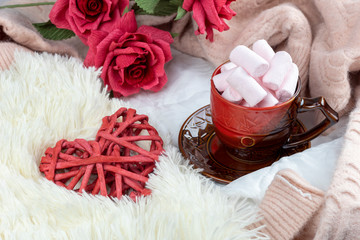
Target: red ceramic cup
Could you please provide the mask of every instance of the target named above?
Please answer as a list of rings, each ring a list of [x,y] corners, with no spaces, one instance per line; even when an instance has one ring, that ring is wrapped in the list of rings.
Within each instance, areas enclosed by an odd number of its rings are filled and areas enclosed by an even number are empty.
[[[229,154],[236,160],[248,163],[257,163],[261,162],[272,161],[277,158],[282,148],[292,148],[306,143],[312,140],[338,121],[338,114],[328,105],[323,97],[311,98],[307,98],[299,97],[301,85],[299,80],[296,91],[293,97],[287,101],[271,107],[260,108],[254,107],[244,107],[224,99],[220,94],[215,87],[211,78],[211,87],[210,100],[212,119],[215,129],[216,135],[225,146]],[[291,135],[292,129],[296,126],[297,116],[298,113],[316,110],[317,108],[324,114],[325,118],[322,122],[305,132],[299,134]],[[221,64],[214,72],[212,77],[221,72]]]

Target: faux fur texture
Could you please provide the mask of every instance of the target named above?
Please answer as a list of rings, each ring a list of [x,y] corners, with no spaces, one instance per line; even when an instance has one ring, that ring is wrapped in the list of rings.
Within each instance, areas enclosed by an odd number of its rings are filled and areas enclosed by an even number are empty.
[[[80,61],[73,58],[68,58],[46,54],[16,53],[16,63],[9,70],[0,72],[0,196],[0,239],[139,239],[187,239],[266,239],[255,230],[246,230],[246,226],[256,221],[256,209],[246,200],[239,198],[230,198],[223,194],[220,188],[191,167],[181,156],[177,149],[169,144],[165,145],[166,155],[162,156],[148,183],[148,187],[153,191],[151,196],[139,199],[136,203],[123,196],[121,200],[84,194],[80,195],[74,192],[58,186],[44,178],[38,169],[40,159],[47,147],[54,146],[57,141],[63,138],[70,140],[77,138],[94,139],[97,130],[101,124],[102,117],[112,114],[121,106],[129,107],[127,102],[116,99],[109,99],[98,78],[99,72],[92,69],[85,69]],[[136,111],[149,115],[151,124],[155,125],[151,113]],[[162,136],[166,143],[168,137]]]

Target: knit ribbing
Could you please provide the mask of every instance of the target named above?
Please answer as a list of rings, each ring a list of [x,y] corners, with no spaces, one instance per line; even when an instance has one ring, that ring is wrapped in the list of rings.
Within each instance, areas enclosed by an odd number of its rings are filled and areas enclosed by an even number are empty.
[[[304,227],[307,222],[313,215],[319,207],[323,198],[323,192],[313,187],[303,180],[292,171],[290,170],[281,170],[275,177],[267,191],[260,207],[263,218],[261,223],[266,225],[262,231],[273,239],[280,240],[284,239],[285,240],[291,239]]]

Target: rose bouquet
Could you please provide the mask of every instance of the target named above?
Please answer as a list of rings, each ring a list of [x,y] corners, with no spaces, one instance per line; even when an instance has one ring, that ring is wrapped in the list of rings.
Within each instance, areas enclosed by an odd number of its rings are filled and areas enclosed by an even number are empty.
[[[171,16],[173,22],[181,19],[186,13],[190,12],[198,27],[194,34],[207,34],[206,38],[213,42],[213,28],[220,32],[230,29],[224,19],[230,20],[236,13],[230,9],[230,5],[233,0],[137,0],[133,1],[125,0],[57,0],[56,2],[36,3],[2,6],[0,8],[45,5],[53,4],[49,17],[50,21],[45,23],[33,23],[35,27],[43,37],[52,40],[62,40],[76,35],[89,49],[84,62],[84,66],[94,66],[101,69],[101,79],[115,97],[128,96],[137,93],[142,89],[157,92],[167,83],[167,76],[164,69],[165,63],[172,59],[170,46],[177,34],[152,26],[144,25],[138,26],[135,15]]]

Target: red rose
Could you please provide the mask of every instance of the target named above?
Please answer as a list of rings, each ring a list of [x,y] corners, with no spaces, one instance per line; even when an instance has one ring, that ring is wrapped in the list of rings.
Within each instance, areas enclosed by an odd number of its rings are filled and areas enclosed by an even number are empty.
[[[71,30],[86,44],[88,36],[92,30],[98,30],[111,31],[113,24],[119,20],[123,11],[129,4],[129,0],[57,0],[50,12],[49,17],[52,23],[57,27]]]
[[[201,34],[207,33],[206,38],[213,42],[213,28],[221,32],[229,29],[229,26],[225,23],[224,19],[230,20],[236,14],[230,7],[231,2],[236,0],[184,0],[182,7],[188,12],[193,11],[193,18],[198,25],[198,30],[194,32],[196,35]]]
[[[170,33],[150,26],[142,26],[137,29],[135,14],[131,11],[123,16],[117,24],[115,29],[109,33],[102,31],[94,31],[90,36],[88,40],[89,46],[89,51],[83,63],[87,66],[94,66],[98,68],[103,67],[101,77],[105,84],[113,91],[115,96],[127,96],[139,92],[140,88],[153,91],[158,91],[164,86],[167,81],[167,77],[164,68],[164,64],[172,58],[171,54],[170,45],[173,41]]]

